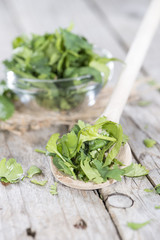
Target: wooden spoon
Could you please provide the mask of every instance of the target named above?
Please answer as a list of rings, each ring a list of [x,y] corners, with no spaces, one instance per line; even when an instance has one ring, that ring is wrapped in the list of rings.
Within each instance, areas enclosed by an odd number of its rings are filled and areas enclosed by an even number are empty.
[[[160,0],[152,0],[150,5],[143,20],[132,45],[127,55],[126,60],[126,64],[121,74],[110,100],[108,105],[103,114],[105,116],[110,120],[118,123],[121,115],[131,91],[131,89],[140,69],[148,49],[158,25],[160,18]],[[106,187],[111,184],[117,181],[112,179],[105,182],[106,183],[98,184],[91,182],[84,182],[79,180],[75,180],[71,177],[63,174],[54,166],[52,159],[51,158],[50,164],[52,172],[56,179],[63,184],[70,187],[78,189],[90,190],[102,188]],[[125,144],[125,146],[121,148],[119,153],[117,157],[119,161],[120,161],[126,166],[130,165],[132,161],[132,156],[130,148],[128,144]]]

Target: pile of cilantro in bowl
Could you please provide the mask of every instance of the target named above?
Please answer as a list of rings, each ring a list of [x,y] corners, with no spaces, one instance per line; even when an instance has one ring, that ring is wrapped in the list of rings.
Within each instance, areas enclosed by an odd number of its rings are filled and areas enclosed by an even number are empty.
[[[139,164],[132,164],[126,167],[116,158],[120,150],[121,146],[125,144],[128,138],[123,133],[121,125],[111,121],[107,121],[106,117],[100,117],[94,125],[85,124],[83,121],[79,120],[77,124],[75,124],[70,133],[63,135],[60,139],[58,133],[52,135],[48,142],[46,148],[47,151],[36,150],[50,156],[52,156],[53,163],[61,172],[74,178],[81,180],[85,182],[91,181],[98,184],[105,182],[109,179],[114,179],[120,181],[122,176],[135,177],[142,176],[148,174],[148,170],[144,167]],[[123,165],[123,169],[121,168]]]
[[[36,98],[39,103],[45,107],[63,109],[68,110],[74,107],[84,99],[85,91],[85,86],[91,81],[102,87],[105,85],[110,74],[110,70],[106,63],[116,60],[105,56],[101,56],[95,53],[93,45],[88,42],[85,38],[73,33],[68,29],[64,29],[60,28],[51,34],[49,33],[42,35],[33,34],[29,37],[23,35],[15,38],[12,45],[13,47],[13,51],[11,59],[3,62],[7,69],[13,72],[17,77],[17,88],[26,88],[28,92],[31,89],[38,89]],[[68,78],[71,81],[57,81]],[[83,79],[79,79],[82,75]],[[46,82],[43,80],[51,80]],[[27,83],[27,79],[33,81],[28,81]],[[37,79],[41,81],[34,81]],[[82,86],[78,88],[77,85]],[[52,80],[58,80],[55,82]]]

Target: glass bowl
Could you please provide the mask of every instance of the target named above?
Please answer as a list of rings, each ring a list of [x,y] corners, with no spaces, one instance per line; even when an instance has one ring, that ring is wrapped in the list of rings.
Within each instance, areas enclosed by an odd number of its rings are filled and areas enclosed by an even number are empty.
[[[74,78],[58,79],[54,80],[48,79],[50,80],[40,79],[28,79],[17,76],[13,71],[6,71],[6,78],[8,87],[14,92],[16,93],[22,103],[27,104],[31,104],[31,102],[36,101],[40,106],[48,109],[61,110],[67,110],[74,109],[85,101],[88,106],[91,106],[95,104],[97,95],[105,84],[103,76],[103,73],[101,73],[102,77],[102,83],[96,82],[93,77],[89,75],[81,76]],[[100,55],[105,57],[112,58],[111,54],[108,50],[104,49],[100,49],[96,47],[94,51]],[[111,80],[113,73],[114,66],[113,62],[108,62],[107,65],[110,70],[110,74],[107,82]]]

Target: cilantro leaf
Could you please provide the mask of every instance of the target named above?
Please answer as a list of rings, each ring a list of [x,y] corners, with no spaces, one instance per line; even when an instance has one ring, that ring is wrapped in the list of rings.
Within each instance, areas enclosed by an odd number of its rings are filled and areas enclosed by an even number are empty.
[[[46,154],[47,152],[44,150],[39,149],[35,149],[35,152],[42,153],[42,154]]]
[[[146,147],[149,148],[153,147],[156,143],[156,141],[152,139],[148,138],[143,141],[143,142]]]
[[[160,209],[160,204],[159,206],[155,206],[155,209]]]
[[[2,182],[2,180],[6,182],[14,183],[18,182],[21,178],[23,174],[23,170],[21,164],[17,163],[15,159],[12,158],[7,161],[6,158],[3,158],[0,162],[0,177]]]
[[[8,119],[13,115],[14,111],[14,106],[12,102],[6,97],[4,96],[0,96],[0,120],[3,120],[4,121]]]
[[[46,149],[48,152],[57,154],[59,157],[65,161],[65,160],[58,150],[57,147],[57,141],[59,138],[59,133],[56,133],[52,135],[49,140],[46,146]]]
[[[139,164],[134,164],[132,163],[131,165],[125,168],[123,168],[124,172],[124,176],[131,177],[138,177],[143,176],[148,174],[149,172],[145,167]]]
[[[155,186],[155,190],[157,194],[160,194],[160,184],[159,184]]]
[[[36,166],[34,165],[32,166],[31,166],[27,172],[27,176],[28,178],[32,178],[35,174],[41,174],[42,172],[42,170]]]
[[[153,189],[144,189],[145,192],[153,192],[155,190]]]
[[[90,181],[92,181],[96,183],[102,183],[103,181],[103,179],[99,173],[98,170],[90,166],[90,162],[89,158],[85,157],[87,158],[84,160],[84,163],[82,160],[80,165],[83,171]]]
[[[44,186],[48,181],[47,180],[39,181],[35,180],[37,179],[34,179],[30,180],[30,182],[37,185]]]
[[[151,222],[150,220],[148,221],[147,221],[143,223],[141,223],[129,222],[128,221],[127,226],[133,230],[137,230],[145,226]]]
[[[124,170],[119,168],[116,166],[112,169],[111,169],[107,172],[105,177],[106,177],[110,179],[114,179],[118,181],[121,181],[121,178],[123,175]]]
[[[71,27],[66,29],[60,28],[52,33],[46,33],[42,35],[34,34],[30,37],[23,35],[16,37],[12,42],[13,51],[11,59],[3,61],[3,62],[7,69],[13,72],[18,77],[20,77],[23,83],[23,78],[33,79],[37,79],[41,80],[45,79],[49,80],[69,78],[72,79],[61,84],[61,81],[57,81],[53,84],[47,83],[42,81],[36,82],[28,82],[27,88],[29,89],[33,87],[44,90],[35,96],[37,103],[44,107],[56,109],[68,110],[77,106],[83,101],[86,94],[87,84],[91,82],[95,82],[96,88],[99,89],[107,82],[110,74],[110,70],[107,65],[111,61],[119,60],[115,58],[108,58],[97,54],[93,44],[89,43],[86,38],[71,32]],[[82,79],[78,78],[83,75]],[[80,88],[76,88],[77,84]]]
[[[138,164],[132,164],[129,166],[122,169],[121,170],[121,166],[125,166],[116,158],[122,145],[124,145],[128,138],[128,137],[124,135],[121,125],[107,120],[106,117],[102,117],[98,119],[94,125],[90,125],[83,122],[79,120],[78,123],[73,126],[70,133],[66,134],[59,138],[59,134],[53,134],[49,140],[46,147],[47,151],[47,155],[52,156],[53,164],[62,172],[76,179],[77,178],[86,182],[91,181],[95,183],[102,183],[110,179],[114,179],[118,181],[121,181],[122,176],[137,177],[146,175],[149,171],[145,167]]]
[[[52,184],[50,187],[50,193],[53,195],[57,195],[58,194],[57,189],[57,182],[55,182],[53,186]]]

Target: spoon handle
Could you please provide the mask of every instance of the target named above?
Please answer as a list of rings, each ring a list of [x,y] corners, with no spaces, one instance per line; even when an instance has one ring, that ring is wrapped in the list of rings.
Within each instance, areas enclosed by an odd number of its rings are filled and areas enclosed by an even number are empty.
[[[156,30],[157,29],[160,18],[160,0],[152,0],[139,29],[127,55],[125,63],[126,63],[124,68],[117,83],[108,105],[103,114],[103,115],[107,116],[108,119],[117,122],[119,122],[120,117],[124,108],[132,88],[134,82],[142,65],[144,59],[147,51],[154,35]]]

